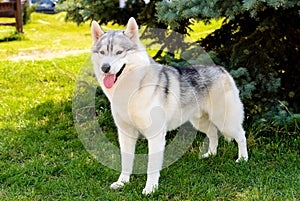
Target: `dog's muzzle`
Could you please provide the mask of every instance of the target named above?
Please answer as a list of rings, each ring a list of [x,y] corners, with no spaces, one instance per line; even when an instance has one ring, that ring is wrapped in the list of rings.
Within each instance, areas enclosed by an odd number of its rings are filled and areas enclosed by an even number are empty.
[[[123,65],[119,71],[115,74],[110,74],[109,72],[111,68],[112,67],[108,64],[103,64],[101,67],[101,69],[105,74],[103,78],[103,82],[104,86],[108,89],[112,88],[113,86],[116,82],[118,78],[122,73],[126,65],[127,64],[123,64]]]

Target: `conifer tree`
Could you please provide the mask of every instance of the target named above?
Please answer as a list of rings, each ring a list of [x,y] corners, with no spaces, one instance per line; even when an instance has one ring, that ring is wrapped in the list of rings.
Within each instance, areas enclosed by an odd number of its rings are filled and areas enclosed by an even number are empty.
[[[223,24],[221,28],[217,30],[198,43],[213,56],[215,63],[220,64],[229,69],[240,87],[243,100],[247,112],[246,116],[250,119],[256,118],[278,120],[279,124],[290,117],[289,112],[300,113],[300,85],[298,84],[300,79],[300,0],[181,0],[165,1],[157,2],[157,16],[159,21],[169,25],[174,30],[185,33],[191,22],[191,19],[206,21],[208,24],[211,19],[219,19],[223,20]],[[289,111],[285,110],[287,105],[289,105]]]

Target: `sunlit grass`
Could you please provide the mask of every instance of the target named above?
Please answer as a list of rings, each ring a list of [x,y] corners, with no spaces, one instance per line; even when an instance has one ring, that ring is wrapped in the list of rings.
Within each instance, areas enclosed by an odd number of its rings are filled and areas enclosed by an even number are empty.
[[[30,55],[56,52],[60,53],[61,52],[75,50],[89,50],[92,43],[90,33],[90,23],[87,22],[78,26],[76,23],[65,21],[65,13],[60,13],[53,15],[49,15],[37,13],[33,13],[31,17],[31,22],[24,26],[24,35],[22,36],[15,34],[15,27],[0,26],[0,40],[7,39],[12,41],[6,42],[0,42],[0,59],[4,59],[14,57],[21,55]],[[206,36],[221,26],[221,21],[214,21],[210,24],[205,25],[203,22],[196,22],[191,27],[194,31],[190,35],[186,37],[187,41],[195,41]],[[116,29],[124,29],[124,26],[120,26],[116,24],[112,25],[110,22],[108,25],[102,25],[103,30]],[[153,56],[157,50],[153,50],[148,52]],[[7,21],[12,19],[1,18],[1,20]],[[160,49],[158,45],[156,49]],[[147,40],[142,42],[147,43]]]
[[[36,13],[32,13],[32,18],[30,23],[24,26],[24,39],[20,41],[0,42],[0,58],[3,59],[21,54],[24,55],[33,53],[38,52],[57,52],[73,50],[80,50],[89,49],[91,45],[91,39],[89,29],[89,23],[81,24],[83,25],[78,26],[74,23],[70,22],[65,22],[65,13],[60,13],[53,15],[48,15]],[[8,37],[14,33],[15,29],[14,27],[6,27],[0,26],[0,39],[3,38]]]

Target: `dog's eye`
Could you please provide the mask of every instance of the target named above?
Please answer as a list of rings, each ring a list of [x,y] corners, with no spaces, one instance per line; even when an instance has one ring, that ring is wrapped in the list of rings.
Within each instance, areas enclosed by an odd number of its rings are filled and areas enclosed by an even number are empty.
[[[101,55],[105,55],[105,52],[103,50],[99,52]]]
[[[123,53],[123,51],[119,50],[121,51],[117,51],[116,54],[117,55],[119,55]]]

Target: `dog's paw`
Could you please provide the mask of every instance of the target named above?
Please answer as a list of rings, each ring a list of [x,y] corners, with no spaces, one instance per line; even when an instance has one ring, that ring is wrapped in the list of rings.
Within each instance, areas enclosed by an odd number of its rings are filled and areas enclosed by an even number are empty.
[[[215,156],[216,154],[217,153],[208,152],[204,154],[200,157],[203,158],[207,158],[211,156]]]
[[[115,189],[113,190],[118,189],[124,186],[125,183],[123,182],[118,181],[113,183],[112,183],[110,187],[110,189]]]
[[[158,189],[158,185],[157,184],[155,185],[147,186],[143,189],[142,194],[147,195],[151,194],[156,190]]]
[[[245,157],[240,157],[234,162],[238,162],[236,163],[241,162],[243,161],[246,162],[248,161],[248,157],[247,157],[243,156]]]
[[[121,173],[121,175],[120,175],[118,180],[115,182],[111,184],[110,188],[113,189],[118,189],[124,186],[124,184],[129,182],[130,176],[129,174]]]
[[[210,153],[206,153],[202,155],[201,158],[208,158],[210,155]]]

